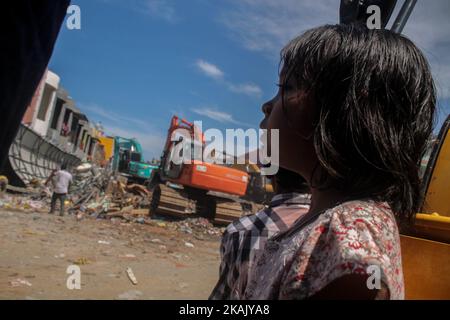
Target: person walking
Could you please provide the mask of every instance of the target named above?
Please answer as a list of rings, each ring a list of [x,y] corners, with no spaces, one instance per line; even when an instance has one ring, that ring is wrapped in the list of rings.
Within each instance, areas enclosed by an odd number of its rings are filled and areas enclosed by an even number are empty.
[[[60,170],[54,171],[47,180],[45,184],[46,186],[51,180],[53,185],[53,192],[51,202],[50,214],[54,213],[57,200],[59,200],[60,204],[60,216],[64,216],[64,203],[66,199],[72,180],[72,176],[67,170],[67,164],[63,163]]]

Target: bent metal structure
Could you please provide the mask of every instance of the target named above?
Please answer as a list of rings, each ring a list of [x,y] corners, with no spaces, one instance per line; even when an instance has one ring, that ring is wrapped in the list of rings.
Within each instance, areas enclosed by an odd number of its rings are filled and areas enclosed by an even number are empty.
[[[52,170],[57,169],[60,164],[64,162],[70,167],[76,166],[81,163],[81,159],[74,155],[65,152],[42,137],[28,127],[22,124],[9,151],[9,160],[6,165],[5,171],[11,185],[16,186],[23,187],[33,179],[46,179],[50,174]]]
[[[64,162],[68,164],[69,168],[79,165],[82,161],[90,160],[97,161],[104,157],[103,145],[98,141],[102,134],[100,129],[90,123],[86,116],[82,114],[66,91],[59,85],[60,79],[55,73],[47,70],[23,118],[22,123],[9,150],[9,160],[1,173],[7,176],[11,185],[18,187],[24,187],[34,179],[42,180],[47,178],[52,170],[56,169]]]

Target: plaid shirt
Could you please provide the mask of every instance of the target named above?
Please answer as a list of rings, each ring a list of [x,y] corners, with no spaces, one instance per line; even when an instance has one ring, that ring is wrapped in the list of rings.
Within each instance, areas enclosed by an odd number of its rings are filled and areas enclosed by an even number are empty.
[[[309,210],[310,199],[310,195],[294,193],[278,194],[273,197],[269,206],[255,214],[243,217],[228,226],[223,235],[220,251],[222,259],[220,267],[220,275],[219,280],[209,298],[215,300],[240,299],[245,289],[250,269],[261,253],[268,239],[278,232],[287,230],[294,222]]]

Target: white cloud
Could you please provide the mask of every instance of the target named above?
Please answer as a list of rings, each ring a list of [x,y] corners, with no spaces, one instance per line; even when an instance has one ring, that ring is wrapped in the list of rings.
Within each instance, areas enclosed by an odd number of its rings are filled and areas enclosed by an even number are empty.
[[[95,104],[80,104],[80,108],[85,111],[87,111],[101,117],[102,118],[116,123],[137,125],[142,127],[146,127],[149,123],[141,119],[134,118],[122,115],[106,109],[102,107]]]
[[[153,131],[148,129],[146,130],[142,130],[116,126],[112,125],[113,124],[104,123],[105,130],[106,134],[113,136],[119,136],[127,138],[135,138],[141,145],[143,150],[144,160],[150,160],[154,157],[158,159],[160,157],[165,141],[165,137],[162,133]]]
[[[147,13],[153,17],[160,18],[168,22],[173,23],[178,21],[178,18],[176,14],[174,6],[173,1],[165,0],[143,0],[142,6],[145,13]]]
[[[301,1],[295,0],[227,0],[233,5],[231,10],[224,12],[218,20],[231,31],[231,36],[239,42],[246,48],[253,51],[260,51],[277,58],[280,50],[288,41],[305,30],[320,24],[331,23],[335,23],[338,19],[339,1],[335,0],[305,0]]]
[[[242,93],[251,96],[256,96],[260,97],[262,95],[262,91],[260,87],[256,85],[251,83],[241,84],[236,85],[229,83],[229,89],[234,92],[238,93]]]
[[[147,15],[152,18],[157,19],[163,20],[170,23],[175,23],[180,20],[175,9],[175,4],[174,0],[130,0],[126,1],[120,0],[96,0],[108,5],[112,5],[120,7],[121,10],[132,10],[136,12]]]
[[[255,84],[251,83],[234,84],[234,83],[225,80],[225,75],[223,71],[217,66],[211,63],[201,59],[196,61],[197,68],[204,74],[209,77],[219,81],[225,85],[230,91],[237,93],[244,94],[250,96],[260,97],[262,95],[262,91],[260,87]]]
[[[201,59],[197,60],[196,65],[201,72],[207,76],[210,77],[214,79],[221,79],[224,77],[224,73],[220,68],[213,64],[208,62]]]
[[[223,123],[236,123],[236,120],[233,119],[232,115],[227,113],[209,108],[194,108],[190,110],[198,114],[209,118]]]
[[[450,21],[449,17],[450,9],[450,1],[446,0],[435,0],[431,1],[418,1],[414,10],[405,28],[403,33],[407,36],[423,50],[431,66],[440,98],[446,99],[450,98]]]
[[[213,108],[205,107],[203,108],[192,108],[191,111],[197,114],[211,119],[222,123],[228,123],[237,125],[250,126],[252,126],[251,125],[238,121],[230,114]]]
[[[118,122],[120,121],[120,118],[107,111],[100,107],[94,104],[87,104],[89,105],[80,104],[80,108],[82,112],[86,112],[86,111],[91,114],[93,113],[102,118],[107,119],[111,121]]]
[[[165,141],[165,132],[152,127],[151,123],[147,121],[122,115],[115,112],[113,112],[95,104],[80,104],[80,110],[87,113],[90,119],[96,118],[101,121],[107,135],[116,136],[120,136],[126,138],[136,138],[142,146],[145,160],[149,160],[153,157],[159,158]]]
[[[235,0],[228,0],[232,7],[222,13],[219,20],[230,32],[230,36],[237,41],[244,47],[249,50],[261,52],[274,60],[278,60],[280,50],[291,39],[308,29],[325,24],[334,24],[339,22],[339,0],[333,0]],[[406,25],[403,33],[413,41],[422,49],[431,65],[440,99],[450,99],[450,0],[434,0],[432,1],[418,1],[414,10]],[[403,1],[398,1],[397,7],[391,19],[391,24]]]

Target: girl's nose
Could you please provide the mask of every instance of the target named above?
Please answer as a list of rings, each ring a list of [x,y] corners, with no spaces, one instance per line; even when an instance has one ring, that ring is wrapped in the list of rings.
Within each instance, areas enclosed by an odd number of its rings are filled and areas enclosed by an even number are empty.
[[[273,108],[273,103],[272,105],[271,101],[267,101],[269,102],[265,102],[262,106],[262,111],[266,117],[269,116]]]

